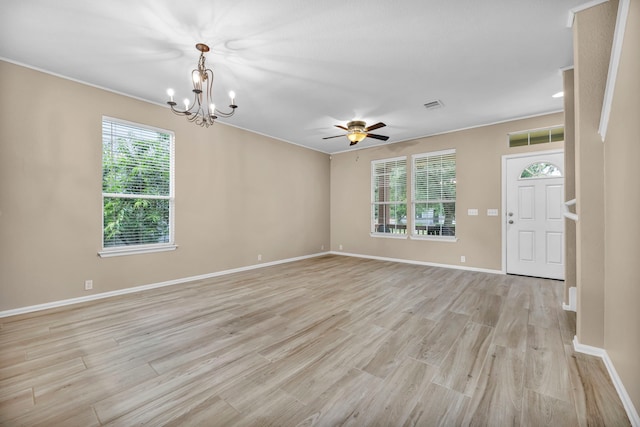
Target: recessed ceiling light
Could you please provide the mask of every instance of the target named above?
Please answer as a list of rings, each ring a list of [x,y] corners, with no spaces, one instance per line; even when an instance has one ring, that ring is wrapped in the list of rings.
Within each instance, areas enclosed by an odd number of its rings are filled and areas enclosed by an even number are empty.
[[[564,96],[564,92],[563,91],[559,91],[561,92],[558,92],[552,95],[553,98],[560,98]]]

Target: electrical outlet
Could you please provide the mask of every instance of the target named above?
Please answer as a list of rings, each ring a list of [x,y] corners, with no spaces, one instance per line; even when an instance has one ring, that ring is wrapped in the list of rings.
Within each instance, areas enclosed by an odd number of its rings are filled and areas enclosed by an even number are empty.
[[[341,243],[339,246],[339,250],[343,250],[343,246]]]
[[[91,280],[85,280],[85,282],[84,286],[85,290],[89,290],[93,289],[93,281]]]
[[[259,261],[263,260],[262,259],[262,255],[260,254],[258,254],[257,259]]]
[[[463,263],[467,262],[466,261],[466,257],[464,255],[460,257],[460,261]]]

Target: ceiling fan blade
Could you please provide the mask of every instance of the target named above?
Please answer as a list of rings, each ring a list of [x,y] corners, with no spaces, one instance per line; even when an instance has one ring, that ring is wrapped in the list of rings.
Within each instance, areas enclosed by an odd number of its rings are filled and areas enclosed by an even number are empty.
[[[384,127],[387,125],[385,124],[381,122],[380,122],[366,128],[365,131],[367,132]]]
[[[387,141],[389,138],[389,136],[386,136],[374,134],[367,134],[367,138],[368,137],[380,140]]]
[[[342,137],[346,135],[337,135],[335,136],[325,137],[321,139],[329,139],[333,138]]]
[[[334,125],[334,126],[344,130],[346,131],[350,130],[346,127],[341,125]]]
[[[350,146],[356,145],[358,143],[357,139],[356,141],[352,141],[350,144]]]

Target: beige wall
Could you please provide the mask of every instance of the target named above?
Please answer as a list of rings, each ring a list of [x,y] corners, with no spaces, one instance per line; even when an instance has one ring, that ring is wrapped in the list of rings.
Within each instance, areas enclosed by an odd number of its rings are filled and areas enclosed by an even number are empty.
[[[604,193],[604,147],[598,131],[608,70],[617,10],[617,1],[613,0],[580,12],[576,15],[573,29],[574,33],[575,125],[576,173],[576,209],[579,219],[576,225],[577,331],[577,335],[581,343],[602,348],[604,344],[604,231],[605,222],[603,197]]]
[[[637,175],[640,160],[640,0],[631,0],[608,129],[604,145],[605,157],[605,265],[605,314],[604,319],[605,347],[636,409],[640,410],[640,312],[638,308],[640,301],[640,225],[638,219],[640,211],[640,180]]]
[[[564,187],[565,193],[565,200],[570,200],[575,199],[575,184],[576,180],[575,173],[575,120],[574,97],[574,70],[570,69],[563,72],[564,100],[565,124],[565,148],[564,155],[565,177]],[[565,291],[564,300],[565,304],[569,304],[569,289],[576,286],[576,222],[570,219],[565,219]]]
[[[640,300],[640,225],[637,219],[640,206],[637,166],[640,161],[640,54],[640,0],[631,0],[613,98],[608,129],[603,143],[598,131],[608,73],[618,2],[613,0],[577,13],[574,28],[576,155],[576,189],[579,218],[577,229],[577,268],[578,312],[577,335],[580,343],[605,349],[635,408],[640,408],[640,365],[637,361],[640,353],[640,312],[637,305]]]
[[[549,115],[460,131],[399,143],[333,155],[331,162],[331,246],[333,250],[349,253],[494,270],[502,270],[502,212],[501,179],[502,155],[515,154],[535,150],[546,150],[563,148],[562,142],[529,147],[508,148],[507,133],[563,124],[563,113]],[[444,149],[456,149],[457,179],[456,231],[458,239],[456,243],[432,241],[370,237],[371,183],[371,161],[399,156],[409,156]],[[500,210],[500,216],[488,218],[486,211],[493,208]],[[479,216],[468,216],[466,211],[471,208],[479,209]],[[459,262],[462,255],[466,256],[466,263]]]
[[[193,125],[164,108],[0,61],[0,261],[0,311],[210,273],[255,264],[260,253],[266,262],[313,254],[329,248],[329,159],[327,155],[221,124],[205,129]],[[100,259],[96,254],[101,246],[101,115],[110,116],[174,131],[176,139],[176,251]],[[94,279],[94,291],[83,291],[84,279]]]

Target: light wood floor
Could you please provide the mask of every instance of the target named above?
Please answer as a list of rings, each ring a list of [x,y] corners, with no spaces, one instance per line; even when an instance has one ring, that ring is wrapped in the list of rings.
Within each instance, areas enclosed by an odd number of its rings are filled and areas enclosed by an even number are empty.
[[[570,344],[575,332],[575,315],[561,310],[562,282],[470,272],[335,256],[326,256],[213,279],[0,320],[0,425],[46,426],[144,425],[367,426],[452,425],[611,426],[630,425],[601,359],[574,353]]]

